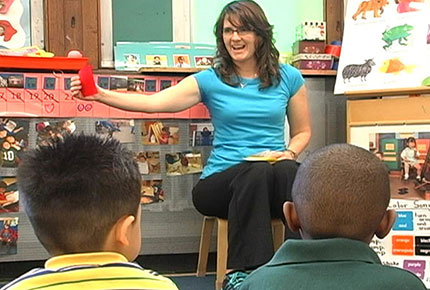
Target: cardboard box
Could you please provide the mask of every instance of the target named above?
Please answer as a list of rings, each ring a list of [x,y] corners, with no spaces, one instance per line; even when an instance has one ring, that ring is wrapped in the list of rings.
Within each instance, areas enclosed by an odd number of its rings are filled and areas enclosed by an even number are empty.
[[[301,69],[324,70],[328,70],[332,68],[333,62],[332,56],[328,54],[296,54],[298,55],[293,56],[293,64],[296,68]]]
[[[323,21],[307,21],[300,23],[296,28],[296,40],[316,40],[325,41],[326,39],[326,23]]]
[[[297,41],[293,43],[292,50],[293,54],[306,53],[319,54],[324,53],[325,49],[325,42],[321,41],[309,41],[304,40],[300,41]]]

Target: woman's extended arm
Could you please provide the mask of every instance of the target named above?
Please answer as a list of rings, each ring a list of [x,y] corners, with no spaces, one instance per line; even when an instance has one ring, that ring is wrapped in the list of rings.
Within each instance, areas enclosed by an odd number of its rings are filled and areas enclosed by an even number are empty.
[[[81,88],[81,83],[79,77],[73,77],[72,79],[71,86],[72,94],[77,97],[84,100],[93,100],[118,108],[131,111],[148,112],[178,112],[186,109],[200,102],[201,97],[197,80],[192,76],[188,76],[177,84],[173,86],[151,95],[118,92],[106,90],[99,87],[97,88],[99,93],[93,96],[83,97],[80,92]]]

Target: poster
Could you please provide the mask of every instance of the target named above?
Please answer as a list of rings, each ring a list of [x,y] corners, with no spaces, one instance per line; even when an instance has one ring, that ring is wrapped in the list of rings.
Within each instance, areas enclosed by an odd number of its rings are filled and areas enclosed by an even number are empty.
[[[388,208],[396,210],[397,214],[397,219],[391,231],[385,238],[381,240],[375,237],[369,245],[379,256],[383,264],[401,268],[409,271],[421,278],[428,289],[430,286],[430,201],[414,200],[392,199]]]
[[[142,151],[137,153],[135,158],[138,165],[139,171],[140,173],[144,175],[155,174],[160,174],[160,152],[158,151]]]
[[[18,227],[18,217],[12,218],[5,218],[1,217],[0,220],[0,255],[12,255],[17,254]]]
[[[39,146],[45,146],[50,144],[54,140],[62,139],[66,136],[74,133],[76,129],[76,125],[74,120],[66,120],[62,121],[58,121],[54,122],[52,121],[48,121],[40,122],[36,123],[36,129],[37,135],[36,144]]]
[[[31,45],[30,3],[30,0],[0,0],[0,49],[15,49]]]
[[[397,199],[402,199],[419,200],[430,199],[430,125],[399,125],[397,126],[371,126],[355,127],[351,128],[351,134],[350,143],[371,151],[376,154],[377,153],[386,166],[389,173],[391,193],[391,197]],[[403,157],[405,149],[409,146],[407,140],[411,138],[415,141],[415,154],[416,164],[406,172],[405,162]]]
[[[349,0],[346,9],[344,34],[338,72],[335,87],[335,94],[341,94],[347,91],[375,90],[418,87],[430,84],[430,0],[373,1]]]

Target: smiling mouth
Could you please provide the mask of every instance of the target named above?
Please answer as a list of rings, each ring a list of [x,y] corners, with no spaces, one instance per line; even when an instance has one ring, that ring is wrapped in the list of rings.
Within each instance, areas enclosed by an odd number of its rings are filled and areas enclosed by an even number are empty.
[[[243,46],[232,46],[232,49],[235,50],[240,50],[245,48],[245,45],[241,45]]]

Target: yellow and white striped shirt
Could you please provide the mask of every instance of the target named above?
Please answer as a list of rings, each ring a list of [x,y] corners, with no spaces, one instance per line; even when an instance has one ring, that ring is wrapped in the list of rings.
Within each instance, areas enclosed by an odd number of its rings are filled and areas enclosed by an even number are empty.
[[[34,269],[14,280],[0,289],[3,290],[37,290],[41,289],[54,290],[71,290],[75,289],[84,290],[133,289],[139,290],[143,289],[148,290],[178,290],[177,286],[169,279],[160,275],[153,271],[144,269],[135,263],[128,262],[124,256],[118,253],[106,252],[98,252],[94,253],[72,254],[53,257],[46,261],[45,268]]]

